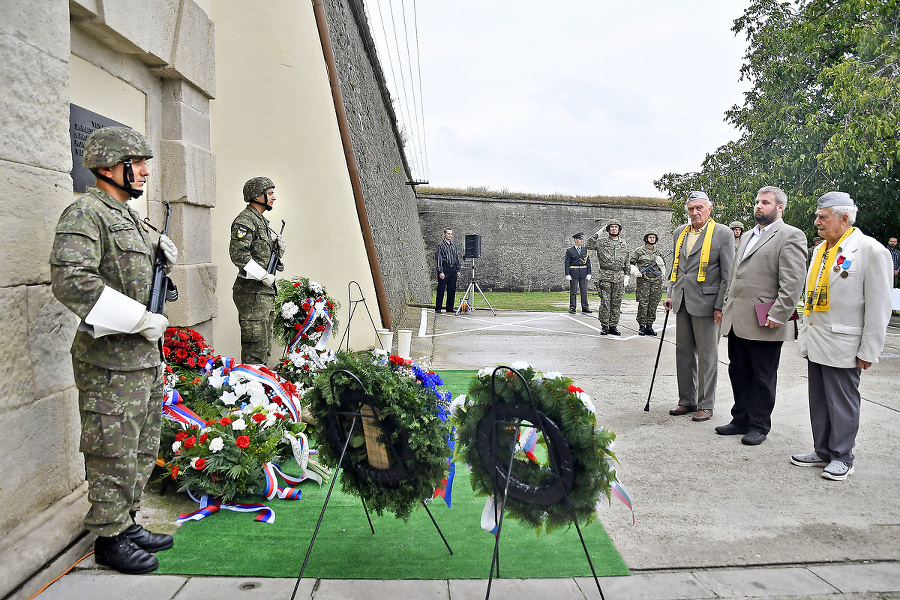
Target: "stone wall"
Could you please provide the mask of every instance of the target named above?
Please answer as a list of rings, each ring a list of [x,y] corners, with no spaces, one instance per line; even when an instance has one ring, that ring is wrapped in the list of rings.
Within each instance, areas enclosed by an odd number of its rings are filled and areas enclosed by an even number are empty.
[[[612,218],[622,222],[622,236],[631,251],[642,245],[644,233],[652,231],[659,235],[658,248],[667,253],[672,246],[671,212],[665,208],[566,202],[422,194],[418,199],[419,214],[432,288],[436,287],[434,248],[441,239],[443,229],[448,226],[454,229],[454,239],[463,254],[466,234],[481,234],[482,256],[476,262],[478,283],[484,291],[542,291],[569,290],[563,274],[565,249],[573,245],[572,234],[583,231],[586,237],[603,228]],[[471,280],[471,268],[465,267],[460,274],[458,289],[464,291]],[[592,257],[592,267],[596,270],[596,259]],[[667,257],[667,267],[671,266],[671,257]],[[633,282],[628,290],[633,291]]]
[[[425,251],[417,217],[417,201],[413,187],[406,184],[411,178],[396,125],[396,121],[382,71],[377,59],[363,8],[363,0],[333,0],[325,2],[328,25],[362,189],[390,311],[393,328],[409,328],[415,315],[407,315],[407,302],[429,302],[429,276],[424,258]],[[378,307],[370,304],[369,309],[375,314]],[[339,237],[341,232],[331,232]]]
[[[193,0],[173,4],[165,0],[145,0],[141,4],[68,0],[47,2],[0,2],[0,76],[2,80],[0,122],[5,133],[0,140],[0,227],[6,234],[6,243],[0,245],[0,341],[0,430],[0,455],[5,458],[0,476],[0,506],[16,508],[0,512],[0,597],[29,597],[53,568],[39,571],[56,558],[64,563],[84,534],[82,520],[87,509],[82,456],[78,450],[80,426],[69,349],[78,319],[51,295],[48,258],[58,216],[73,199],[69,129],[70,56],[74,54],[146,95],[146,127],[155,155],[152,167],[164,176],[153,178],[146,206],[153,222],[161,222],[163,197],[173,203],[172,233],[174,239],[182,253],[172,275],[182,290],[191,289],[170,311],[173,324],[205,327],[215,313],[215,303],[208,302],[217,277],[209,259],[209,208],[214,205],[215,158],[209,151],[208,104],[215,88],[213,25]]]

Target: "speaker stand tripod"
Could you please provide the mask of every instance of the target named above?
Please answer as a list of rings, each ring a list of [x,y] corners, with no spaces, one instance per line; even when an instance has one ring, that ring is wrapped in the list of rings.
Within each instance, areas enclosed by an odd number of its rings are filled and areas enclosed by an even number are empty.
[[[470,258],[471,262],[471,279],[463,298],[456,311],[457,316],[461,311],[464,304],[468,307],[467,313],[477,309],[480,305],[476,305],[475,300],[475,291],[477,290],[484,302],[490,309],[492,314],[496,316],[496,313],[477,282],[475,258]]]

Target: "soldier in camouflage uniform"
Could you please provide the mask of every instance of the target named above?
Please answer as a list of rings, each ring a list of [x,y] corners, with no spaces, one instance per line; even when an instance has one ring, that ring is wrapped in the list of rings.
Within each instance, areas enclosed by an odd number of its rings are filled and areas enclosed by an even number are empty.
[[[662,254],[654,248],[658,238],[657,234],[651,232],[644,235],[644,246],[636,249],[631,256],[632,274],[636,279],[636,298],[638,302],[637,320],[639,324],[639,335],[647,335],[656,336],[657,334],[652,327],[656,317],[657,308],[661,300],[662,280],[665,269],[665,265]]]
[[[160,339],[169,323],[166,316],[147,312],[155,253],[160,250],[170,266],[177,260],[177,247],[164,235],[156,241],[126,202],[141,195],[149,172],[146,162],[153,154],[146,137],[124,126],[96,129],[85,142],[83,164],[97,176],[97,184],[64,210],[57,225],[50,259],[52,290],[56,298],[81,318],[71,349],[81,420],[80,449],[83,453],[91,507],[85,519],[85,529],[99,536],[94,545],[96,562],[125,573],[144,573],[156,569],[159,563],[153,553],[173,546],[169,535],[151,533],[133,521],[158,454],[164,381]]]
[[[229,251],[232,262],[238,267],[239,271],[233,286],[233,299],[238,311],[241,334],[241,362],[252,364],[267,364],[271,353],[275,312],[275,275],[267,272],[266,268],[273,252],[277,249],[279,257],[284,255],[285,243],[282,236],[272,231],[263,213],[272,209],[275,199],[274,183],[268,177],[256,177],[247,181],[243,188],[244,201],[249,204],[232,222]]]
[[[607,225],[605,230],[609,237],[601,240],[601,230],[590,237],[586,246],[588,250],[596,250],[598,266],[597,277],[597,287],[601,302],[598,318],[601,322],[601,335],[622,335],[617,327],[620,316],[621,303],[624,295],[624,288],[627,283],[629,268],[629,254],[624,241],[619,238],[621,224],[614,220]]]
[[[737,220],[730,223],[729,226],[733,233],[735,242],[735,252],[740,244],[740,239],[743,233],[744,229],[744,224]]]

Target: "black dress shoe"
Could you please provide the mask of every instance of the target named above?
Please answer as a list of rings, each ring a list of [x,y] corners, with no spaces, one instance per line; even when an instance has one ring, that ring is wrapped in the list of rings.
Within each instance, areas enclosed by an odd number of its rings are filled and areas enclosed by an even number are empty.
[[[749,430],[741,439],[742,444],[749,445],[759,445],[766,439],[766,435],[761,432],[754,430]]]
[[[576,313],[576,310],[574,309],[569,309],[569,313],[574,314]]]
[[[646,334],[652,336],[657,336],[657,332],[654,332],[656,331],[652,329],[652,327],[648,325],[645,329]]]
[[[610,326],[608,329],[608,334],[611,335],[620,336],[622,333],[618,330],[616,326]]]
[[[582,309],[582,313],[591,314],[593,313],[593,311],[589,309]]]
[[[604,325],[602,325],[601,328],[601,335],[607,335],[609,332],[609,330],[608,326]]]
[[[126,536],[124,532],[114,537],[98,537],[94,546],[94,555],[96,563],[126,574],[139,574],[151,572],[158,568],[158,559],[152,554],[140,548]]]
[[[124,535],[140,548],[148,552],[153,553],[171,548],[174,542],[172,536],[167,534],[160,534],[151,532],[140,525],[135,523],[124,532]]]
[[[749,431],[745,428],[739,427],[732,423],[728,423],[728,424],[720,426],[715,427],[715,433],[722,435],[742,435]]]

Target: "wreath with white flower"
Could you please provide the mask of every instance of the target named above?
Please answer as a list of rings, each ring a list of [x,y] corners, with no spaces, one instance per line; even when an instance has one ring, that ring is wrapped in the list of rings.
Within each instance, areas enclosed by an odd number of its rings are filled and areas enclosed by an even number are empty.
[[[328,295],[323,286],[304,277],[294,277],[290,280],[278,280],[276,284],[274,335],[286,349],[288,354],[296,350],[305,350],[307,346],[317,346],[317,350],[321,351],[327,338],[338,331],[338,323],[336,312],[341,305]]]
[[[547,532],[570,525],[573,521],[562,490],[567,491],[579,523],[589,523],[596,518],[595,508],[602,495],[609,501],[612,482],[616,480],[612,447],[616,434],[598,425],[590,397],[560,373],[541,373],[526,363],[518,362],[511,365],[522,377],[508,368],[498,370],[492,381],[493,368],[481,369],[473,380],[466,395],[458,396],[450,405],[451,421],[456,425],[458,440],[456,455],[468,464],[471,470],[471,483],[476,495],[489,496],[494,494],[496,480],[502,497],[506,482],[511,448],[513,452],[506,512],[521,522]],[[551,447],[556,449],[555,460],[550,458],[547,441],[549,437]],[[539,414],[535,415],[526,387],[530,390]],[[496,401],[492,399],[492,385],[496,386]]]
[[[325,464],[336,467],[346,443],[347,452],[341,473],[342,490],[346,493],[362,496],[368,508],[380,515],[386,510],[394,513],[398,518],[407,519],[412,509],[431,496],[435,488],[443,479],[450,455],[448,440],[450,432],[446,408],[450,395],[436,388],[443,383],[440,377],[409,360],[377,350],[358,354],[339,352],[335,360],[319,371],[305,398],[315,419],[323,428],[326,439],[320,446],[320,456]],[[377,466],[371,460],[372,438],[364,433],[365,420],[382,424],[375,435],[378,443],[383,445],[389,464]],[[336,412],[364,412],[370,408],[379,420],[358,418],[349,441],[351,418],[340,418]],[[343,372],[352,373],[359,381]],[[392,446],[400,456],[392,454]]]

